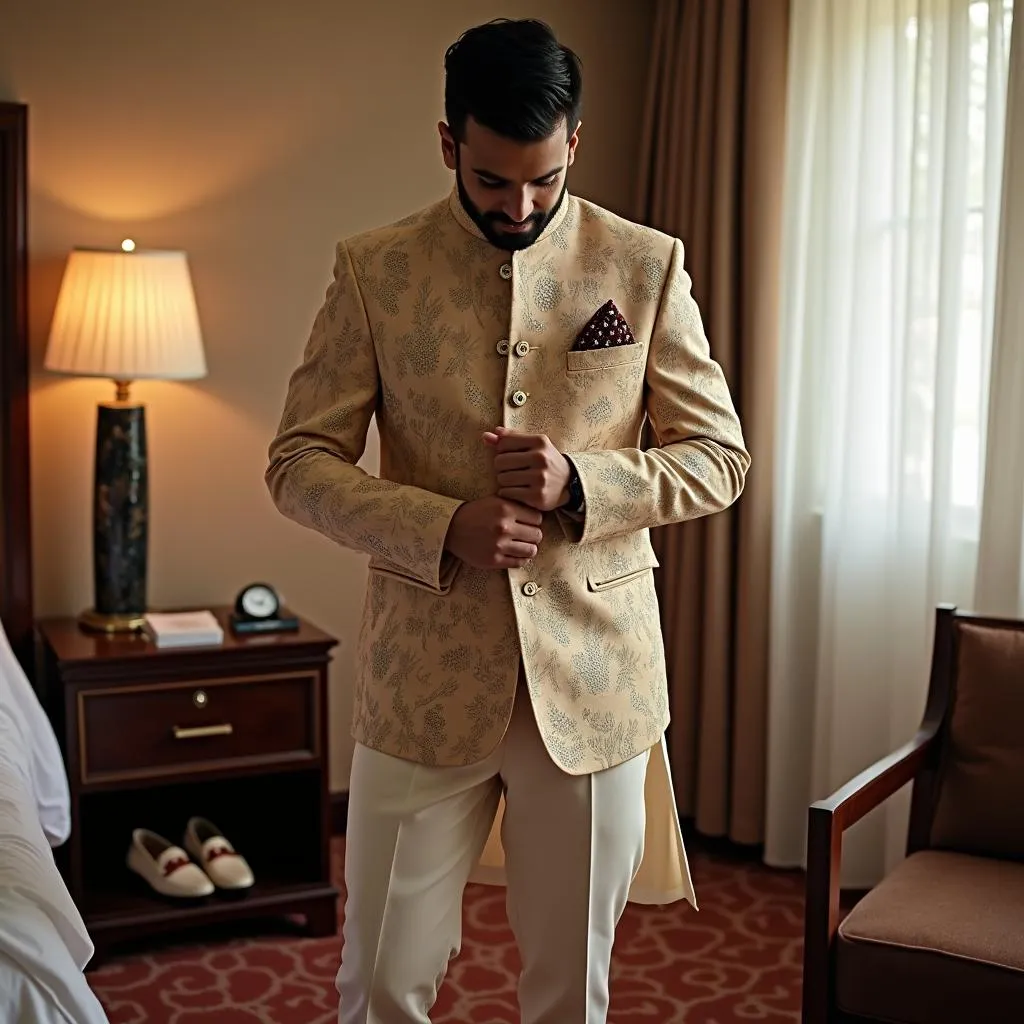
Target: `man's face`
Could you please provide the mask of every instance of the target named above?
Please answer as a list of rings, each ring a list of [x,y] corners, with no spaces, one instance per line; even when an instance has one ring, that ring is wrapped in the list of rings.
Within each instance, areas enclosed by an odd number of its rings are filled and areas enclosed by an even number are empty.
[[[439,124],[445,165],[456,173],[460,196],[467,211],[493,245],[508,250],[524,249],[536,240],[555,212],[565,190],[568,167],[573,163],[579,128],[569,138],[563,124],[551,136],[538,142],[522,143],[498,135],[470,118],[466,123],[465,137],[461,144],[456,143],[447,125]]]

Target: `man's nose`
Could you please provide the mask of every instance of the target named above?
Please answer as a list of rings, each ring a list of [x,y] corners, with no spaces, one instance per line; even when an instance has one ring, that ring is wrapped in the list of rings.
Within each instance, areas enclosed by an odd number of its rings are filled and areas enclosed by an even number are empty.
[[[531,193],[524,191],[512,196],[506,203],[504,209],[504,213],[515,222],[520,223],[526,220],[532,212],[533,202]]]

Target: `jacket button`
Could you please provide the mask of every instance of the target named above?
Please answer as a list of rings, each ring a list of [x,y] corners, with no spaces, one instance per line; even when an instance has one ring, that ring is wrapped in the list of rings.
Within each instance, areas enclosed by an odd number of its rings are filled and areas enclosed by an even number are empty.
[[[500,276],[506,281],[512,278],[513,271],[512,264],[506,263],[499,268]]]
[[[520,390],[516,390],[511,396],[512,404],[518,407],[522,407],[526,402],[528,397],[526,393]]]
[[[530,344],[524,340],[520,340],[515,347],[515,352],[518,357],[524,357],[530,353]]]
[[[510,351],[510,343],[506,340],[501,340],[497,345],[497,351],[500,356],[507,356]]]
[[[524,584],[522,591],[525,596],[530,597],[536,596],[539,590],[539,585],[535,582],[531,581]]]

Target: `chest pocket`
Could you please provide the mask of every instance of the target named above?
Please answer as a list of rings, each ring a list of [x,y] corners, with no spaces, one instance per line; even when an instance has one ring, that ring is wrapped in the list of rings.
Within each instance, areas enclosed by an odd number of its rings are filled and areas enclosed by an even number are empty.
[[[566,370],[570,373],[578,373],[630,365],[638,362],[645,355],[646,347],[638,343],[616,347],[578,351],[571,350],[566,353]]]

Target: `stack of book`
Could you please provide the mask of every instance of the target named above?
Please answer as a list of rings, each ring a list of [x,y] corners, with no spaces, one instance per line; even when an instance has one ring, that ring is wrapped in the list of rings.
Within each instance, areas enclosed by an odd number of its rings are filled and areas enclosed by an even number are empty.
[[[155,645],[162,648],[222,644],[224,635],[223,629],[212,612],[203,610],[174,613],[148,613],[145,617],[147,634]]]

